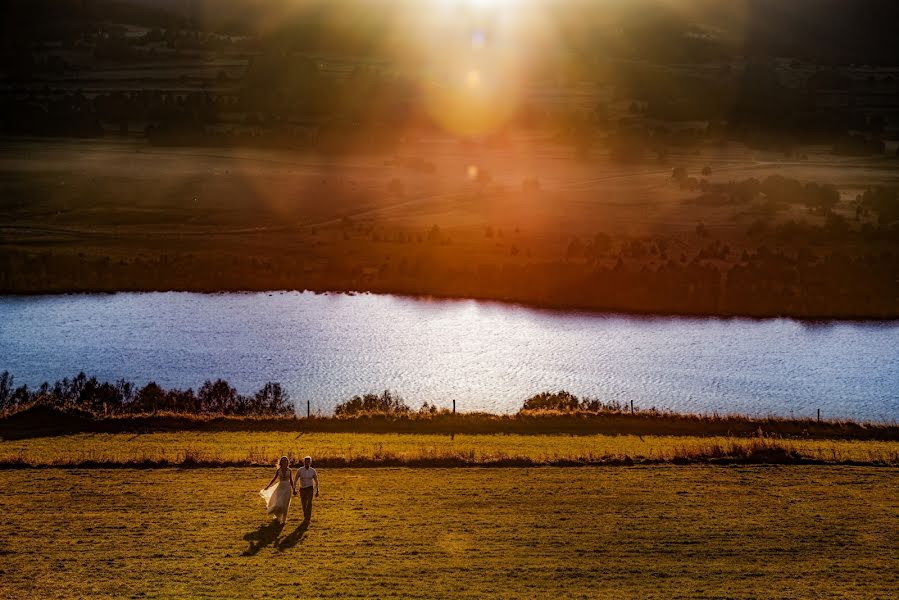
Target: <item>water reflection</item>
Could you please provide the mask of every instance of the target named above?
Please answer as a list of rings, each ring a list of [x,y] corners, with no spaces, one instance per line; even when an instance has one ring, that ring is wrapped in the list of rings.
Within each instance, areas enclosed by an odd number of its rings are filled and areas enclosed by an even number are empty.
[[[357,393],[392,388],[415,404],[425,401],[448,407],[455,398],[461,410],[515,411],[528,394],[557,389],[648,407],[702,412],[813,415],[819,407],[825,416],[880,420],[899,419],[899,323],[802,322],[785,319],[760,320],[635,317],[531,309],[488,302],[421,300],[393,296],[285,293],[208,295],[165,293],[0,298],[0,366],[31,385],[85,371],[104,379],[129,378],[140,384],[152,379],[165,386],[198,387],[206,377],[225,377],[242,392],[253,391],[269,380],[281,381],[299,404],[310,400],[315,410],[330,412],[336,402]]]

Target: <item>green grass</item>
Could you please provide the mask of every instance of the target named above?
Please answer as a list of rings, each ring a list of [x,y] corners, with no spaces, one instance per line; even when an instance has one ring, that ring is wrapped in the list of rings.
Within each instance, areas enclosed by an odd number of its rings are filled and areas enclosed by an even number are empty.
[[[750,451],[760,440],[750,438],[720,437],[608,435],[569,436],[563,435],[449,435],[265,432],[179,432],[138,434],[85,434],[0,441],[0,463],[32,465],[70,465],[88,462],[115,463],[167,462],[177,464],[187,460],[205,463],[273,464],[282,454],[295,458],[311,453],[319,463],[360,462],[461,461],[467,463],[484,463],[520,460],[539,464],[563,461],[593,462],[624,459],[664,461],[686,458],[737,455]],[[812,440],[781,440],[760,442],[796,452],[804,458],[818,461],[899,464],[899,441]]]
[[[191,598],[332,598],[415,597],[464,598],[727,597],[731,598],[888,597],[899,587],[899,499],[896,494],[899,470],[892,468],[809,466],[769,467],[656,466],[627,468],[444,469],[320,470],[323,488],[310,529],[300,529],[295,505],[282,532],[267,526],[258,490],[269,480],[271,468],[198,470],[0,470],[0,597]]]

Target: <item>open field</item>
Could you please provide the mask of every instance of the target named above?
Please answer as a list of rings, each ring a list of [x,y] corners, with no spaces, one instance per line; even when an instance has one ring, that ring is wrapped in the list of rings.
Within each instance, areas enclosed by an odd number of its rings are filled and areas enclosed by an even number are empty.
[[[167,462],[171,464],[243,464],[274,465],[279,456],[286,455],[296,460],[309,453],[323,465],[434,464],[488,464],[521,463],[546,464],[570,462],[584,463],[634,461],[669,461],[750,455],[755,447],[784,449],[808,461],[849,462],[899,465],[899,441],[813,440],[762,440],[732,437],[604,435],[444,435],[264,432],[182,432],[178,433],[118,434],[85,434],[0,441],[0,465],[61,466],[91,463],[149,465]]]
[[[652,467],[621,469],[451,469],[322,470],[322,491],[310,529],[299,528],[296,505],[283,531],[266,525],[262,503],[255,491],[267,483],[270,469],[113,471],[83,470],[0,471],[0,597],[95,598],[370,597],[506,598],[561,597],[888,598],[899,585],[897,470],[850,467]]]
[[[856,219],[856,195],[873,186],[897,184],[894,158],[838,158],[811,147],[808,160],[793,160],[731,144],[671,156],[663,163],[618,164],[602,154],[584,158],[547,138],[520,136],[500,145],[441,138],[414,138],[394,153],[321,154],[230,148],[159,148],[132,141],[5,141],[0,148],[0,261],[0,291],[13,292],[306,289],[343,291],[349,290],[509,300],[547,306],[668,313],[895,317],[896,297],[888,253],[896,249],[890,234],[862,234],[862,227],[877,227],[873,213]],[[811,211],[798,196],[776,205],[763,200],[700,199],[697,177],[714,186],[773,175],[836,186],[842,196],[831,217]],[[877,258],[870,273],[826,261],[836,253],[859,260],[870,253]],[[672,166],[682,167],[695,181],[689,189],[672,180]],[[780,253],[798,259],[797,271],[782,272]],[[828,229],[834,217],[850,224],[845,232]],[[749,267],[753,290],[741,287]],[[741,278],[725,276],[736,265]],[[800,226],[800,233],[776,228]],[[819,286],[836,285],[832,294]]]
[[[210,251],[215,240],[219,252],[304,247],[319,255],[333,250],[352,251],[373,241],[371,233],[399,233],[426,234],[435,223],[452,242],[454,252],[477,258],[501,253],[506,262],[513,258],[508,251],[513,244],[532,251],[531,258],[559,258],[572,235],[593,235],[600,231],[631,237],[690,234],[699,221],[725,235],[738,233],[753,220],[753,213],[734,206],[710,207],[683,202],[698,195],[671,182],[672,166],[682,166],[694,177],[707,165],[711,172],[704,176],[711,184],[774,175],[836,185],[849,199],[870,186],[899,184],[894,159],[833,157],[817,147],[808,160],[786,160],[776,154],[750,150],[735,144],[672,156],[667,163],[618,164],[601,155],[584,158],[544,137],[521,137],[499,147],[438,137],[416,139],[395,152],[323,154],[240,148],[158,148],[139,141],[4,140],[0,148],[0,171],[7,243],[104,251],[116,259],[136,253]],[[809,218],[808,211],[796,207],[778,215],[778,220]],[[532,178],[540,181],[540,192],[522,191],[522,183]],[[352,219],[357,227],[346,240],[340,220]],[[402,184],[402,189],[387,190],[394,178]],[[702,240],[683,240],[685,250]],[[177,251],[169,246],[172,240],[181,242]],[[496,235],[485,237],[486,227],[491,227]]]

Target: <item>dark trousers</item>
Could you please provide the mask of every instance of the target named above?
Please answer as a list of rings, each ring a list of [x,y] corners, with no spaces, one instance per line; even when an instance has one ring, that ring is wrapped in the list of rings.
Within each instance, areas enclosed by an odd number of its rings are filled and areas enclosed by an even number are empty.
[[[308,522],[311,520],[312,512],[312,507],[314,491],[314,486],[310,486],[305,488],[300,488],[300,498],[304,515],[304,520]]]

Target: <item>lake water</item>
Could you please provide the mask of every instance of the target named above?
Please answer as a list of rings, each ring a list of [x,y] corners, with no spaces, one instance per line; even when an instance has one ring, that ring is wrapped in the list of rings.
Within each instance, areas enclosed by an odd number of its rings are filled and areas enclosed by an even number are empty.
[[[679,411],[813,416],[820,407],[823,416],[882,421],[899,420],[899,323],[839,322],[814,323],[782,319],[768,320],[644,317],[549,311],[478,301],[433,301],[382,295],[284,293],[206,295],[183,293],[0,297],[0,370],[9,370],[19,383],[35,384],[71,376],[82,370],[105,381],[125,377],[141,385],[151,379],[166,387],[197,387],[207,378],[225,377],[243,393],[254,391],[268,381],[280,381],[303,410],[308,399],[316,412],[330,413],[337,402],[358,393],[391,388],[416,407],[425,401],[466,411],[514,412],[531,393],[564,389],[577,394]]]

